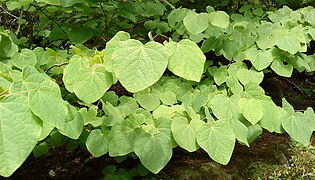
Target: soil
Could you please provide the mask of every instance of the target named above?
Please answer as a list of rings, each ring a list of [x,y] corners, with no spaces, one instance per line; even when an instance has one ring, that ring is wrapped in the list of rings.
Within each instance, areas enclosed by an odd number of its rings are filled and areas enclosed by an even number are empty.
[[[204,150],[201,150],[191,153],[179,148],[174,148],[172,158],[168,165],[156,176],[160,179],[168,179],[173,176],[176,179],[202,179],[211,177],[211,179],[248,179],[249,175],[247,169],[252,163],[259,162],[263,162],[271,164],[284,164],[288,163],[287,155],[289,146],[290,139],[287,134],[276,134],[265,131],[248,147],[244,146],[237,143],[230,162],[227,166],[222,166],[212,161]],[[57,148],[51,148],[48,154],[36,158],[31,154],[24,163],[9,179],[88,179],[103,179],[104,176],[102,172],[103,168],[109,165],[114,165],[120,168],[131,169],[139,164],[139,161],[130,157],[121,163],[117,163],[114,159],[107,156],[106,155],[98,158],[94,158],[85,150],[78,148],[69,152],[64,145]],[[278,105],[281,105],[281,100],[284,96],[296,109],[302,110],[311,107],[315,108],[314,90],[315,86],[315,74],[305,74],[303,75],[295,75],[290,78],[270,77],[266,78],[262,84],[267,94],[269,94]],[[120,85],[112,88],[118,90],[123,94],[124,90],[120,88]],[[315,138],[313,137],[313,146]]]

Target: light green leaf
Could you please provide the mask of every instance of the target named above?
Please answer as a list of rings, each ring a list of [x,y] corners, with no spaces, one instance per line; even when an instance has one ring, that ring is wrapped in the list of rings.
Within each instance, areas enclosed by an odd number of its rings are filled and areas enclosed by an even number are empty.
[[[66,117],[66,119],[63,125],[60,125],[62,126],[58,128],[58,131],[62,134],[70,138],[74,139],[78,139],[82,132],[84,125],[84,121],[81,115],[77,109],[73,106],[68,103],[65,103],[68,109],[68,113]]]
[[[67,115],[68,113],[68,109],[61,97],[60,94],[55,92],[52,88],[43,86],[37,90],[35,90],[31,91],[28,96],[30,109],[31,109],[34,114],[39,117],[43,121],[48,124],[54,126],[58,128],[62,128],[66,120]]]
[[[12,55],[12,57],[11,61],[13,65],[20,69],[22,69],[27,66],[35,66],[37,62],[37,58],[35,53],[31,50],[27,49],[22,49],[20,53],[17,52]]]
[[[28,106],[28,100],[26,94],[20,94],[16,95],[12,95],[7,98],[0,103],[0,168],[0,175],[6,177],[11,176],[16,169],[18,169],[27,158],[32,151],[36,145],[39,138],[41,134],[42,128],[42,124],[38,118],[32,113]]]
[[[113,65],[113,61],[112,56],[115,49],[120,43],[120,42],[125,41],[130,39],[130,37],[129,33],[123,31],[119,31],[119,32],[115,34],[115,35],[111,40],[106,43],[106,47],[104,51],[104,65],[107,71],[110,72],[114,72]]]
[[[107,102],[106,101],[110,103],[114,106],[117,106],[118,104],[118,99],[119,99],[115,92],[116,91],[107,91],[101,99],[103,102]]]
[[[149,111],[153,111],[155,109],[159,106],[161,102],[160,101],[160,95],[159,91],[155,90],[156,89],[151,89],[147,88],[147,89],[141,91],[134,94],[134,97],[141,106],[145,109]]]
[[[257,138],[257,137],[263,133],[263,130],[259,124],[255,124],[248,127],[248,135],[247,139],[248,143],[250,143],[254,142]]]
[[[266,34],[261,34],[263,35],[259,35],[258,39],[256,40],[256,44],[257,44],[259,48],[264,50],[270,48],[272,48],[275,44],[274,40],[275,38],[270,35]]]
[[[179,8],[172,10],[168,15],[167,17],[168,21],[168,25],[169,23],[170,27],[175,28],[176,24],[177,23],[183,21],[183,20],[190,11],[189,9],[185,8]]]
[[[250,123],[254,125],[255,124],[263,117],[264,111],[263,113],[263,108],[259,100],[253,99],[241,98],[239,101],[238,105],[239,105],[241,112],[244,116]]]
[[[88,63],[88,59],[86,58],[75,55],[70,59],[69,63],[65,69],[64,68],[64,73],[63,80],[68,91],[76,93],[77,97],[87,103],[92,103],[101,98],[114,82],[112,74],[106,71],[104,66],[99,66],[95,68],[90,68]]]
[[[179,43],[173,42],[167,43],[165,46],[167,50],[169,62],[168,65],[169,70],[173,72],[176,75],[186,79],[198,82],[200,81],[204,68],[204,64],[206,59],[205,55],[203,53],[196,43],[190,40],[186,39],[183,39],[185,40],[181,40]]]
[[[155,128],[167,135],[167,136],[173,140],[173,136],[172,134],[171,127],[172,119],[163,117],[159,117],[161,118],[156,119],[153,121],[154,123]],[[173,142],[173,144],[176,144],[177,147],[177,144],[176,143],[177,142]]]
[[[313,127],[305,116],[305,115],[300,112],[285,112],[282,117],[282,125],[285,131],[295,140],[302,144],[306,145],[310,144],[310,140],[313,132]]]
[[[96,101],[101,98],[104,94],[110,87],[113,83],[113,77],[111,73],[107,72],[103,66],[100,66],[95,69],[87,68],[83,68],[79,69],[80,73],[81,74],[77,74],[77,76],[73,85],[73,89],[74,93],[78,96],[78,98],[88,103],[92,103]]]
[[[89,135],[86,141],[86,146],[89,152],[95,157],[99,157],[107,153],[108,151],[108,132],[103,133],[100,129],[94,129]]]
[[[220,68],[215,71],[214,75],[214,79],[215,83],[219,86],[223,83],[226,82],[228,74],[227,67],[228,66],[220,66]]]
[[[258,50],[255,48],[250,48],[250,49],[246,51],[246,58],[250,60],[254,67],[259,71],[260,71],[267,68],[271,63],[273,61],[273,57],[270,51],[268,50]]]
[[[314,111],[312,107],[308,107],[304,113],[305,117],[309,120],[309,123],[315,132],[315,115]]]
[[[117,107],[114,107],[111,103],[107,102],[104,104],[103,105],[103,109],[105,113],[106,118],[105,116],[103,119],[103,124],[107,126],[112,126],[116,123],[121,122],[123,119],[122,115]]]
[[[226,28],[228,27],[230,22],[230,18],[228,14],[226,12],[222,11],[214,11],[216,12],[211,12],[209,15],[209,20],[212,25],[222,28]]]
[[[196,35],[202,32],[209,26],[208,15],[205,13],[197,13],[193,11],[189,11],[189,12],[185,17],[183,20],[184,25],[189,32],[194,35]]]
[[[84,121],[84,125],[90,124],[95,127],[97,127],[101,125],[103,121],[103,119],[99,117],[97,117],[97,112],[98,108],[95,106],[91,106],[88,110],[85,108],[81,108],[79,111],[79,112],[81,115]]]
[[[270,66],[273,71],[275,71],[278,75],[286,77],[291,77],[293,71],[293,67],[292,64],[289,63],[285,65],[283,61],[277,58],[272,62],[271,66]]]
[[[166,68],[167,64],[167,54],[164,46],[156,42],[150,42],[144,45],[140,41],[131,39],[126,41],[121,42],[115,49],[114,53],[112,57],[114,61],[114,72],[117,77],[122,85],[130,92],[137,92],[142,90],[152,85],[158,81],[164,72]]]
[[[203,121],[197,120],[191,120],[189,123],[186,117],[175,117],[172,121],[171,127],[172,133],[177,144],[181,147],[185,149],[190,152],[197,151],[195,150],[199,149],[199,145],[197,144],[196,135],[196,131],[199,126],[199,125],[203,124]]]
[[[301,48],[301,46],[300,42],[298,38],[295,34],[291,33],[285,33],[285,34],[278,36],[275,40],[275,45],[276,45],[282,50],[287,51],[292,54],[294,54],[298,52]]]
[[[229,121],[229,123],[231,128],[232,128],[236,138],[239,142],[243,143],[249,147],[249,144],[247,140],[248,133],[248,129],[242,122],[241,123],[238,119],[234,118]]]
[[[161,100],[163,104],[170,105],[175,105],[173,104],[177,103],[177,99],[176,95],[173,91],[166,89],[165,89],[161,91],[160,94],[160,100]]]
[[[109,134],[109,155],[112,157],[119,156],[123,156],[128,154],[134,151],[134,144],[135,138],[143,131],[139,128],[135,128],[129,121],[123,121],[120,123],[116,123],[112,128]]]
[[[154,118],[158,119],[158,118],[162,117],[169,118],[173,118],[171,117],[175,116],[176,110],[174,107],[176,106],[170,107],[165,105],[161,105],[153,111],[153,114]],[[184,110],[183,106],[182,109]]]
[[[222,94],[218,94],[216,95],[215,95],[211,102],[210,107],[212,110],[214,115],[219,119],[224,120],[228,120],[232,118],[233,116],[237,117],[240,112],[238,105],[238,104],[240,97],[236,95],[233,95],[230,97],[227,96]]]
[[[42,131],[38,141],[42,141],[43,140],[47,137],[48,137],[51,132],[55,127],[48,124],[44,122],[42,122]]]
[[[172,154],[172,142],[170,138],[166,135],[165,134],[160,132],[152,134],[146,133],[144,132],[137,136],[135,140],[134,151],[139,158],[141,162],[147,169],[156,174],[168,163],[171,158]]]
[[[239,69],[237,73],[237,77],[243,85],[245,85],[250,82],[254,83],[259,84],[262,82],[264,76],[263,72],[259,72],[253,69],[248,70],[244,68],[240,69]]]
[[[84,67],[84,68],[88,68],[88,60],[87,58],[82,56],[74,55],[70,60],[68,65],[65,68],[63,74],[63,81],[67,90],[73,93],[73,86],[76,81],[77,77],[80,75],[80,71],[77,71],[80,69]]]
[[[65,7],[70,7],[78,3],[82,3],[85,1],[83,0],[59,0],[62,6]]]
[[[197,141],[201,148],[203,148],[213,160],[219,163],[224,165],[228,164],[229,161],[232,155],[233,150],[235,145],[235,136],[233,131],[230,127],[230,126],[227,122],[220,120],[212,124],[203,124],[199,126],[196,133],[197,137]]]
[[[263,109],[263,116],[260,122],[261,127],[262,127],[266,129],[270,132],[275,132],[280,133],[281,131],[282,125],[281,118],[281,114],[280,107],[276,106],[272,101],[263,100],[259,102],[261,102]]]
[[[313,8],[312,11],[306,15],[308,16],[305,17],[305,21],[306,21],[312,25],[315,26],[315,11]]]

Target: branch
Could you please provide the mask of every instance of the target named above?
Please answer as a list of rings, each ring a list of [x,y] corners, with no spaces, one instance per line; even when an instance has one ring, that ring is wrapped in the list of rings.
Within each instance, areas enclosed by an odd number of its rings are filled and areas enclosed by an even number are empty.
[[[7,11],[6,9],[1,6],[3,5],[0,5],[0,8],[6,13],[16,19],[18,19],[20,18],[16,16]]]
[[[49,72],[52,68],[59,67],[69,64],[69,62],[65,62],[61,64],[55,64],[47,69],[46,68],[45,73]]]
[[[63,33],[67,34],[59,24],[48,16],[42,9],[37,7],[38,6],[33,5],[33,7],[34,7],[38,10],[43,14],[50,20],[60,28]]]

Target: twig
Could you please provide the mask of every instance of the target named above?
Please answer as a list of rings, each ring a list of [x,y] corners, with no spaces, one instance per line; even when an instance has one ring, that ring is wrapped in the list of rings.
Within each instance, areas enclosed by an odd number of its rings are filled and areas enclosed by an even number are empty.
[[[67,34],[59,24],[48,16],[42,9],[41,11],[41,8],[36,7],[38,6],[33,5],[33,7],[34,7],[38,10],[43,14],[50,20],[60,28],[63,33]]]
[[[166,0],[163,0],[163,2],[164,2],[168,5],[173,9],[176,9],[175,6],[174,6]]]
[[[281,78],[283,79],[289,83],[290,84],[291,84],[296,88],[298,88],[296,89],[300,92],[298,93],[302,93],[303,92],[300,87],[293,82],[286,78]]]
[[[17,36],[20,30],[21,26],[21,25],[22,24],[18,23],[18,27],[15,33]],[[20,18],[22,18],[23,14],[23,10],[21,10],[20,13]]]
[[[52,68],[59,67],[69,64],[68,62],[65,62],[61,64],[55,64],[47,69],[46,68],[45,73],[49,72]]]
[[[18,19],[20,18],[16,16],[7,11],[7,10],[0,5],[0,7],[4,12],[13,17],[16,19]]]

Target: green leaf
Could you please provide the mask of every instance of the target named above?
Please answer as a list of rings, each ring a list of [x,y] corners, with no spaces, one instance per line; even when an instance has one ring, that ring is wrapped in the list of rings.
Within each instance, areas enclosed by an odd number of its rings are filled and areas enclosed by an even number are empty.
[[[103,119],[103,124],[107,126],[112,126],[116,123],[121,122],[123,119],[123,117],[118,108],[113,106],[111,103],[107,102],[104,104],[103,105],[103,109],[105,113],[106,117],[104,118]]]
[[[163,117],[159,117],[161,118],[156,119],[153,121],[155,128],[161,132],[163,132],[165,134],[174,141],[173,139],[172,130],[171,132],[171,127],[172,119]],[[177,146],[176,142],[171,143],[174,144],[173,147]]]
[[[284,114],[282,116],[282,125],[286,132],[295,140],[304,145],[306,145],[310,144],[310,140],[313,132],[313,127],[305,116],[305,115],[299,112],[284,112]]]
[[[280,107],[276,106],[272,101],[263,100],[259,102],[261,102],[263,109],[263,116],[260,122],[261,127],[265,128],[266,129],[270,132],[275,132],[280,133],[281,131],[282,125],[281,118],[281,114]]]
[[[93,34],[93,29],[89,27],[84,26],[82,27],[71,28],[71,29],[68,33],[69,38],[72,43],[78,44],[82,44],[92,38]],[[76,1],[78,0],[74,0]]]
[[[20,69],[22,69],[27,66],[35,66],[37,62],[37,58],[35,53],[31,50],[27,49],[22,49],[20,53],[17,52],[12,55],[12,57],[11,61],[13,65]]]
[[[88,60],[87,58],[82,56],[75,55],[70,59],[69,63],[64,70],[63,75],[63,79],[62,79],[64,83],[66,88],[68,91],[73,93],[73,86],[75,83],[77,78],[80,74],[80,72],[78,70],[84,67],[84,68],[88,68]]]
[[[226,82],[228,74],[227,67],[228,66],[220,66],[219,69],[216,70],[214,74],[214,79],[216,84],[219,86],[223,83]]]
[[[160,95],[159,91],[155,90],[156,89],[151,89],[147,88],[147,89],[141,91],[134,94],[134,97],[141,106],[145,109],[149,111],[153,111],[155,109],[159,106],[161,102],[160,101]]]
[[[143,131],[139,128],[135,127],[128,121],[123,121],[120,123],[116,123],[112,128],[109,134],[108,141],[109,139],[109,155],[112,157],[119,156],[123,156],[133,152],[134,148],[134,144],[135,138]]]
[[[246,58],[250,60],[254,67],[259,71],[260,71],[267,68],[271,63],[273,61],[273,57],[270,51],[268,50],[258,50],[255,48],[250,48],[250,49],[246,51]]]
[[[292,64],[288,63],[285,65],[283,61],[277,58],[272,62],[272,63],[270,67],[272,67],[270,68],[278,74],[278,75],[286,77],[291,77],[293,71],[293,67]]]
[[[21,166],[24,161],[25,161],[36,145],[39,138],[42,130],[42,126],[40,120],[35,116],[32,113],[28,106],[28,100],[26,94],[20,94],[16,95],[12,95],[8,97],[0,103],[0,168],[0,175],[6,177],[11,176],[15,170]]]
[[[95,157],[99,157],[107,153],[108,151],[108,132],[104,134],[100,129],[94,129],[89,135],[86,141],[86,146],[89,152]]]
[[[43,86],[37,90],[34,90],[30,92],[28,97],[29,101],[29,105],[33,113],[46,123],[50,125],[54,126],[61,129],[64,124],[68,113],[68,109],[61,97],[60,94],[52,90],[52,88]]]
[[[271,36],[272,35],[265,34],[261,34],[263,35],[259,35],[258,39],[256,40],[256,44],[257,44],[259,48],[264,50],[270,48],[272,48],[275,44],[274,39],[276,39]]]
[[[186,8],[181,8],[183,9],[177,8],[179,9],[175,9],[170,12],[167,17],[168,21],[168,25],[169,23],[170,27],[175,28],[176,24],[177,23],[183,21],[183,20],[190,11],[190,10]]]
[[[204,66],[206,58],[202,51],[201,50],[197,45],[196,43],[190,40],[186,39],[185,39],[178,42],[180,43],[172,42],[168,43],[165,45],[168,53],[169,64],[168,65],[169,70],[173,72],[176,75],[186,79],[198,82],[200,81],[204,68]]]
[[[105,70],[105,67],[101,65],[95,68],[90,68],[88,63],[88,59],[86,58],[75,55],[70,59],[69,63],[65,69],[64,68],[64,73],[63,80],[68,91],[76,93],[77,97],[87,103],[92,103],[101,98],[104,94],[110,87],[113,83],[113,75]]]
[[[175,117],[172,121],[171,127],[172,133],[177,144],[181,147],[185,149],[190,152],[197,151],[195,150],[199,149],[199,145],[197,144],[196,135],[196,131],[199,126],[199,125],[203,124],[203,121],[197,120],[192,120],[189,122],[188,123],[188,119],[184,117]]]
[[[258,124],[254,124],[256,125],[252,125],[248,127],[248,134],[247,141],[250,143],[254,142],[257,138],[257,137],[263,133],[263,131],[260,125]]]
[[[305,117],[308,119],[311,126],[312,127],[313,127],[314,132],[315,130],[315,114],[313,109],[311,108],[313,107],[308,107],[304,113]]]
[[[237,77],[243,85],[245,85],[250,82],[254,83],[259,84],[262,82],[264,76],[263,72],[259,72],[253,69],[248,70],[244,68],[240,69],[239,69],[237,73]]]
[[[23,80],[22,82],[13,82],[10,92],[29,91],[33,90],[37,90],[42,87],[45,86],[51,88],[51,90],[55,92],[60,94],[60,89],[58,85],[48,76],[46,74],[40,73],[33,67],[29,66],[27,66],[22,70]],[[17,86],[21,85],[20,88],[21,89],[17,88],[15,90],[14,84],[16,83]]]
[[[231,128],[232,128],[236,138],[239,142],[243,143],[249,147],[249,144],[247,139],[248,133],[248,129],[242,122],[241,123],[238,119],[234,118],[229,121]]]
[[[130,92],[137,92],[142,90],[152,85],[158,81],[164,72],[166,68],[167,64],[167,54],[164,46],[156,42],[150,42],[144,45],[140,41],[131,39],[126,41],[121,42],[115,49],[114,53],[112,57],[114,61],[114,72],[117,77],[122,85]]]
[[[199,14],[193,11],[190,11],[185,17],[183,20],[184,25],[189,32],[194,35],[196,35],[204,31],[209,25],[208,15],[205,13],[199,13]]]
[[[78,3],[82,3],[85,1],[83,0],[59,0],[62,6],[65,7],[70,7]]]
[[[233,150],[235,145],[235,136],[233,131],[230,127],[230,126],[227,122],[220,120],[212,124],[203,124],[199,126],[196,133],[197,137],[197,141],[201,148],[203,148],[213,160],[219,163],[224,165],[228,164],[229,161],[232,155]]]
[[[156,174],[168,163],[171,158],[172,154],[172,144],[171,140],[168,136],[163,133],[160,132],[152,134],[146,133],[144,132],[137,136],[137,137],[135,141],[134,150],[134,151],[139,158],[141,162],[147,169]]]
[[[237,117],[240,112],[238,105],[238,104],[240,97],[236,95],[233,95],[230,97],[227,96],[222,94],[218,94],[216,95],[215,95],[211,102],[210,107],[212,109],[213,113],[218,119],[223,120],[228,120],[232,118],[233,116]]]
[[[301,46],[300,42],[296,35],[292,33],[285,33],[285,34],[278,36],[276,40],[275,38],[275,45],[276,45],[282,50],[287,51],[292,54],[294,54],[298,52],[300,50]]]
[[[154,118],[158,119],[158,118],[162,117],[166,118],[170,118],[174,116],[175,116],[176,111],[175,106],[170,107],[165,105],[161,105],[153,111],[153,114]]]
[[[217,11],[209,13],[209,20],[212,25],[222,28],[226,28],[228,27],[230,22],[230,18],[228,14],[226,12],[222,11]]]
[[[160,100],[161,100],[163,104],[170,105],[175,105],[173,104],[177,103],[177,99],[176,95],[173,91],[168,89],[165,89],[161,91],[160,94]]]
[[[41,134],[39,138],[39,141],[41,141],[45,139],[45,138],[49,136],[49,135],[55,127],[48,124],[44,122],[42,124],[42,130]]]
[[[38,145],[33,149],[33,154],[35,158],[36,156],[36,158],[48,153],[49,151],[48,147],[46,142],[44,142]]]
[[[90,124],[95,127],[97,127],[101,125],[103,121],[103,119],[99,117],[97,117],[97,113],[98,109],[96,106],[91,106],[88,110],[85,108],[81,108],[79,111],[79,112],[81,115],[84,121],[84,125]]]
[[[255,124],[263,117],[264,111],[263,113],[263,108],[259,100],[253,99],[241,98],[239,101],[238,105],[239,105],[241,112],[244,116],[250,123],[254,125]]]
[[[114,106],[117,106],[118,104],[118,97],[115,92],[116,91],[107,91],[101,99],[103,102],[107,102],[106,101],[110,103]]]
[[[315,24],[315,11],[313,8],[312,11],[306,15],[308,16],[305,17],[305,21],[306,21],[312,25],[314,26]]]
[[[113,65],[113,58],[112,60],[113,53],[115,49],[120,43],[120,42],[125,41],[130,39],[130,37],[129,33],[123,31],[119,31],[119,32],[115,34],[115,35],[111,40],[106,43],[106,47],[104,51],[104,65],[107,71],[110,72],[114,72]]]
[[[68,109],[68,113],[66,117],[66,119],[63,125],[60,125],[62,126],[58,128],[58,131],[62,134],[70,138],[74,139],[78,139],[82,132],[84,125],[84,121],[81,115],[77,109],[73,106],[68,103],[65,103]]]
[[[113,75],[105,70],[105,67],[101,66],[94,69],[88,68],[84,68],[80,69],[80,74],[76,74],[77,76],[74,83],[73,88],[74,93],[78,96],[78,98],[88,103],[92,103],[96,101],[101,98],[104,94],[110,87],[113,83]]]

